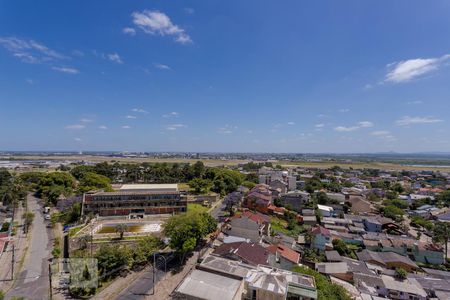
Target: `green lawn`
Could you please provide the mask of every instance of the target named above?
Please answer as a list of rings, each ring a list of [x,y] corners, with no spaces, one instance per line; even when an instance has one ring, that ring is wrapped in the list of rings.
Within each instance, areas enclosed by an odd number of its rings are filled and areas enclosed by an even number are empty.
[[[208,210],[208,208],[203,206],[199,204],[188,204],[187,207],[187,211],[190,212],[206,213]]]

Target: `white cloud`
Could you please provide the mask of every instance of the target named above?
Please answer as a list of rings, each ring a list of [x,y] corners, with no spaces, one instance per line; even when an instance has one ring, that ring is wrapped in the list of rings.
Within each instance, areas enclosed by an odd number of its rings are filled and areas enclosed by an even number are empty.
[[[98,128],[102,130],[107,130],[108,128],[108,127],[104,125],[100,125]]]
[[[187,127],[187,125],[183,124],[170,124],[166,126],[166,130],[173,131],[177,130],[178,129]]]
[[[78,137],[77,137],[73,139],[76,141],[79,142],[83,141],[82,140],[82,139]]]
[[[400,126],[407,126],[417,124],[426,124],[443,122],[444,120],[433,117],[428,116],[426,117],[417,117],[405,116],[396,121],[396,124]]]
[[[397,138],[390,133],[389,131],[382,130],[380,131],[374,131],[370,134],[377,137],[382,140],[389,142],[397,141]]]
[[[128,125],[124,125],[120,127],[123,129],[129,129],[132,127]]]
[[[359,127],[364,128],[372,127],[375,125],[372,122],[368,121],[362,121],[358,123]]]
[[[161,70],[171,70],[171,67],[167,65],[163,64],[154,64],[155,68],[157,68]]]
[[[69,74],[78,74],[79,72],[80,71],[74,68],[66,67],[52,67],[53,70],[64,73]]]
[[[238,130],[238,127],[233,125],[226,124],[226,125],[220,128],[218,128],[217,132],[221,134],[229,134],[233,133],[237,128]]]
[[[81,124],[74,124],[72,125],[68,125],[64,127],[65,129],[72,130],[80,130],[85,128],[85,125]]]
[[[340,132],[350,132],[355,131],[362,128],[366,128],[373,127],[374,125],[372,122],[368,121],[361,121],[355,126],[339,126],[334,128],[335,131]]]
[[[354,131],[360,128],[361,127],[355,126],[348,127],[344,126],[337,126],[339,127],[335,127],[334,130],[338,132],[349,132]]]
[[[90,123],[94,121],[91,119],[86,118],[82,118],[81,120],[80,118],[80,122],[85,123]]]
[[[343,113],[349,112],[351,110],[347,108],[341,108],[343,109],[339,109],[338,112]]]
[[[137,117],[132,115],[126,115],[125,118],[128,119],[137,119]]]
[[[167,114],[165,114],[161,117],[167,118],[172,117],[178,117],[179,115],[179,113],[177,112],[171,112]]]
[[[42,63],[42,62],[58,60],[67,58],[67,57],[55,51],[40,43],[33,40],[22,39],[14,37],[0,37],[0,45],[8,51],[15,57],[26,63]]]
[[[117,63],[122,64],[123,62],[121,58],[118,53],[110,53],[112,54],[107,54],[106,56],[109,60]]]
[[[133,108],[132,111],[134,112],[147,114],[149,112],[141,108]]]
[[[388,135],[391,133],[388,131],[373,131],[371,134],[375,136],[383,136]]]
[[[141,12],[136,12],[132,13],[133,23],[146,33],[151,34],[158,34],[162,36],[167,36],[165,35],[173,36],[176,42],[183,44],[191,43],[192,41],[189,35],[185,31],[185,30],[174,24],[172,22],[168,16],[160,11],[145,10]]]
[[[192,8],[188,7],[184,9],[184,11],[186,14],[190,14],[191,15],[195,13],[195,10]]]
[[[321,128],[325,127],[325,124],[321,123],[320,124],[316,124],[315,127],[316,128]]]
[[[136,34],[136,30],[134,28],[126,27],[124,28],[123,28],[122,32],[125,34],[132,36],[134,36]]]
[[[445,55],[438,58],[419,58],[402,61],[390,64],[387,67],[389,72],[386,74],[385,81],[395,83],[407,82],[414,79],[430,73],[436,70],[446,61],[450,58],[450,55]]]
[[[291,122],[287,122],[287,126],[288,125],[292,126],[296,124],[294,122],[290,121]]]
[[[419,100],[415,100],[417,101],[411,101],[407,102],[407,104],[412,105],[416,105],[423,104],[423,101]]]
[[[35,83],[33,79],[28,78],[27,80],[26,78],[26,82],[31,85],[33,85]]]

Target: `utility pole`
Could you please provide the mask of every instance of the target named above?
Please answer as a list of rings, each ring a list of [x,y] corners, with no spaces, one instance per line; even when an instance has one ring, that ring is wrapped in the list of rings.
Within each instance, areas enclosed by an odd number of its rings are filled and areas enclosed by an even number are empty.
[[[14,279],[14,272],[15,256],[15,245],[13,242],[12,249],[12,253],[11,270],[11,281],[15,280]]]
[[[51,264],[49,264],[49,292],[50,300],[52,300],[52,277]]]
[[[155,273],[156,257],[156,252],[154,252],[153,255],[154,260],[153,261],[153,274],[152,278],[153,284],[153,293],[152,293],[154,296],[155,292]]]

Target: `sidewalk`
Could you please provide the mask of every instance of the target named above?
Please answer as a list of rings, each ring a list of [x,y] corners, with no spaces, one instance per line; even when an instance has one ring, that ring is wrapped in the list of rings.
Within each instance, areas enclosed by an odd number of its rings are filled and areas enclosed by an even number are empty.
[[[155,291],[154,295],[147,296],[145,299],[154,299],[156,300],[171,299],[170,295],[195,266],[199,257],[199,253],[195,252],[193,256],[184,264],[183,270],[178,273],[174,274],[172,272],[168,272],[164,278],[158,282],[155,286]]]
[[[11,275],[11,263],[12,259],[13,243],[15,246],[15,253],[14,276],[14,280],[15,280],[20,273],[25,255],[28,248],[29,237],[23,233],[23,221],[22,216],[26,210],[20,205],[16,208],[14,220],[17,224],[16,229],[16,235],[11,238],[13,239],[9,242],[7,247],[0,257],[0,290],[6,293],[12,286],[15,281],[10,281]]]

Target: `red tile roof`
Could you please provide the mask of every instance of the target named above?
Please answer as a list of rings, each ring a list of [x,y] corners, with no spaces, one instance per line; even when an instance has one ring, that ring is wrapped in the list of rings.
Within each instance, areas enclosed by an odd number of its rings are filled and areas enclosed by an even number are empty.
[[[286,246],[280,244],[278,245],[272,245],[268,247],[267,248],[267,249],[270,253],[275,254],[278,252],[281,256],[290,261],[294,263],[298,263],[300,259],[300,254]]]
[[[330,234],[330,231],[327,229],[321,226],[317,226],[319,227],[315,227],[312,231],[313,234],[321,234],[327,236],[331,235]]]
[[[270,222],[270,218],[268,216],[261,214],[254,213],[250,211],[244,211],[242,215],[247,217],[253,221],[258,223],[260,224]]]

